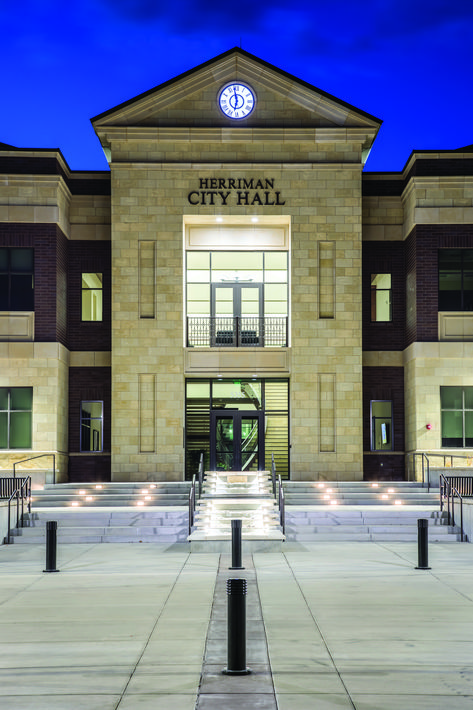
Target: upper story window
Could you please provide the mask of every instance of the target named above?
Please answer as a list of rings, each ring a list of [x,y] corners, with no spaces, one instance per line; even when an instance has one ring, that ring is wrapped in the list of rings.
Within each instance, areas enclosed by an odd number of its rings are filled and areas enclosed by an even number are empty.
[[[288,282],[288,252],[248,252],[238,251],[196,252],[188,251],[186,271],[187,333],[187,346],[233,347],[238,346],[266,346],[276,347],[287,346]]]
[[[103,450],[103,401],[81,401],[81,410],[80,449],[84,452],[99,452]]]
[[[438,254],[439,272],[439,286],[438,307],[439,311],[473,311],[473,249],[441,249]]]
[[[0,311],[34,311],[34,250],[30,248],[13,248],[1,247],[0,252]]]
[[[473,447],[473,387],[440,386],[441,412],[441,425],[442,447],[447,447],[466,448]]]
[[[392,320],[392,297],[391,274],[387,273],[380,274],[371,274],[371,322],[388,322]]]
[[[372,400],[371,403],[371,451],[392,450],[393,446],[392,429],[392,401]]]
[[[10,388],[0,387],[0,449],[30,449],[32,446],[32,413],[33,391],[32,387],[18,387]]]
[[[82,321],[103,321],[103,277],[102,273],[82,273],[82,303],[81,307]]]

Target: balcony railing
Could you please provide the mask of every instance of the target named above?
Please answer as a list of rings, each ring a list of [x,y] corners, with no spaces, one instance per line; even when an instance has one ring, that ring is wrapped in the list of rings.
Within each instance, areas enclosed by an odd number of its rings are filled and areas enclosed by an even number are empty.
[[[197,317],[187,317],[187,347],[287,347],[287,317],[276,316],[272,317],[231,316]]]

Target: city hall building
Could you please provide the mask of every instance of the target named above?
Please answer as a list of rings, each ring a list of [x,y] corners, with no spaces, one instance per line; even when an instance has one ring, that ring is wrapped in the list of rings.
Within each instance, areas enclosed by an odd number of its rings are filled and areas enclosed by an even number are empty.
[[[365,173],[365,163],[382,121],[241,50],[235,48],[91,120],[108,160],[110,171],[71,171],[59,150],[26,149],[0,144],[0,470],[11,471],[14,462],[39,456],[26,464],[38,484],[50,464],[42,454],[55,454],[58,481],[179,481],[191,478],[203,451],[206,469],[249,470],[269,468],[273,453],[278,473],[294,480],[404,479],[408,452],[473,454],[473,147],[412,153],[401,172]]]

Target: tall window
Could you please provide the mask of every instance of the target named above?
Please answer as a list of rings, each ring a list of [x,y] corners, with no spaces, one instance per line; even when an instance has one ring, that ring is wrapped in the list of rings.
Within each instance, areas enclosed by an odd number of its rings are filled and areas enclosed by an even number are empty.
[[[18,387],[14,388],[0,388],[0,449],[30,449],[32,446],[32,409],[33,389],[30,387]]]
[[[473,447],[473,387],[446,387],[440,387],[441,409],[441,425],[442,447],[455,447],[460,448]]]
[[[34,250],[30,248],[9,248],[1,247],[0,252],[0,311],[34,311]]]
[[[376,322],[388,322],[392,320],[392,305],[391,274],[371,274],[371,321]]]
[[[473,249],[441,249],[438,254],[439,272],[439,292],[438,305],[439,311],[473,311]]]
[[[371,450],[375,451],[392,450],[392,444],[393,440],[392,433],[392,401],[387,401],[373,400],[371,403]]]
[[[81,401],[81,451],[88,452],[94,451],[99,452],[103,450],[103,402],[99,401]]]
[[[82,321],[103,321],[103,282],[102,273],[82,273]]]

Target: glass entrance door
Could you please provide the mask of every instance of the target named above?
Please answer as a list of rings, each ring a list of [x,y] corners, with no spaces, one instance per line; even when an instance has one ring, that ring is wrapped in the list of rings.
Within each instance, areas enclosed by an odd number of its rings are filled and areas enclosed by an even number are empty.
[[[256,283],[212,283],[212,294],[211,307],[213,340],[212,346],[262,345],[263,299],[263,285]]]
[[[232,471],[252,471],[262,469],[264,464],[264,433],[262,424],[264,420],[263,412],[247,412],[236,410],[216,410],[211,412],[211,441],[210,464],[211,470]]]

